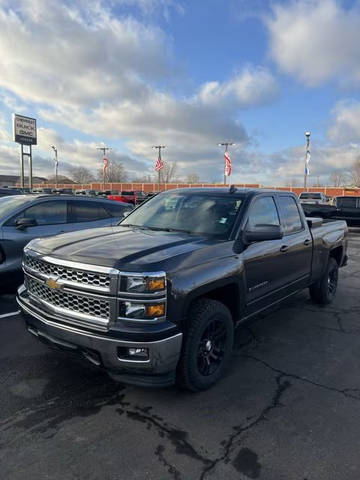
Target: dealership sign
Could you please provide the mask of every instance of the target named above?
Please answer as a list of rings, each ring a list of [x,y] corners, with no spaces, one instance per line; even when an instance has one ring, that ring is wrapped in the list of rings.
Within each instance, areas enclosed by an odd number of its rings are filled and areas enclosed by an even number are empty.
[[[36,119],[15,114],[13,114],[13,140],[18,143],[25,145],[37,145],[37,136]]]

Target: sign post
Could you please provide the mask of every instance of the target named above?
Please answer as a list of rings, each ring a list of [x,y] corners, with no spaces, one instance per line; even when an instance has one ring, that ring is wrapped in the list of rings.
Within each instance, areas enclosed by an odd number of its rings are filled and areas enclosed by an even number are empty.
[[[29,180],[29,189],[32,190],[32,145],[37,145],[37,132],[36,119],[29,117],[22,116],[17,114],[13,114],[13,139],[15,142],[20,144],[20,183],[22,188],[24,188],[24,157],[28,156],[29,172],[28,178]],[[24,151],[24,146],[28,146],[28,151]]]

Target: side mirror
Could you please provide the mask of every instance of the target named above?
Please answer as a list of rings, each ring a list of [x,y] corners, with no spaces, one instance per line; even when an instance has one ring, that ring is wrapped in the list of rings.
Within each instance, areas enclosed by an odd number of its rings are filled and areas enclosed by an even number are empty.
[[[36,220],[29,218],[22,218],[16,221],[16,228],[19,230],[23,230],[29,227],[37,226],[37,224]]]
[[[249,243],[257,242],[273,240],[279,240],[284,236],[284,232],[282,226],[264,224],[260,224],[248,229],[244,232],[244,240],[246,244],[251,244]]]

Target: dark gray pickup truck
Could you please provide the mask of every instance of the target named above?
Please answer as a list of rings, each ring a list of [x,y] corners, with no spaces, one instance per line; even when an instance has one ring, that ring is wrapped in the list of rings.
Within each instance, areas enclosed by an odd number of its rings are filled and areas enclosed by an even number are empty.
[[[308,286],[314,302],[327,304],[335,297],[338,279],[338,269],[347,262],[347,227],[345,221],[307,220],[294,194],[286,192],[259,190],[239,190],[233,187],[215,189],[181,189],[159,194],[133,211],[116,227],[101,228],[34,240],[26,246],[23,261],[26,282],[18,291],[18,302],[23,311],[26,327],[31,334],[49,345],[79,354],[94,364],[104,368],[118,380],[135,384],[166,385],[176,382],[181,386],[194,391],[208,388],[222,376],[231,356],[235,326]]]

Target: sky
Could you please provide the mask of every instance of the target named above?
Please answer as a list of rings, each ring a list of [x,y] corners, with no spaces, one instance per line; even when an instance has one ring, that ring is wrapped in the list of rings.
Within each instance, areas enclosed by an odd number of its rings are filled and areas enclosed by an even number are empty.
[[[255,182],[265,185],[284,185],[294,181],[301,184],[304,170],[305,131],[311,131],[311,159],[309,184],[319,181],[328,185],[331,173],[348,171],[360,154],[360,0],[348,0],[101,0],[0,0],[0,174],[19,174],[19,146],[13,142],[11,115],[16,113],[37,118],[39,144],[33,147],[34,176],[52,176],[54,164],[50,145],[57,145],[59,160],[59,173],[67,176],[73,166],[84,166],[95,172],[103,165],[98,146],[110,145],[109,160],[122,162],[130,180],[154,174],[156,155],[153,145],[165,144],[164,161],[176,162],[179,180],[195,172],[203,182],[221,182],[223,174],[223,150],[216,144],[226,141],[236,143],[230,150],[233,166],[231,183]]]

